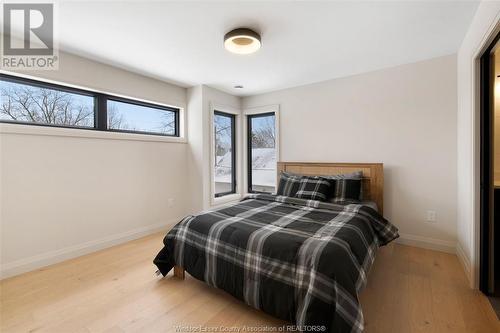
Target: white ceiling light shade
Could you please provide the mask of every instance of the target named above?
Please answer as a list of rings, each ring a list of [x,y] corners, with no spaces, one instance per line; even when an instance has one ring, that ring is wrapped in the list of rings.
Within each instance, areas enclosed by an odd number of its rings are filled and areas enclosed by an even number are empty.
[[[255,52],[260,49],[261,45],[261,38],[259,34],[252,30],[247,28],[239,28],[231,31],[227,33],[224,37],[224,43],[225,49],[232,53],[241,54],[250,54]]]

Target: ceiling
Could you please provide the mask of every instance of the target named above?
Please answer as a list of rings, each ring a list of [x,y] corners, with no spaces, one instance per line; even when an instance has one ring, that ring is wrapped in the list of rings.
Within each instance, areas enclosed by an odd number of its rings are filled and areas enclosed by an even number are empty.
[[[209,1],[197,2],[64,2],[59,4],[58,20],[59,46],[63,50],[129,70],[187,87],[200,84],[205,84],[239,96],[250,95],[341,77],[455,53],[459,48],[477,7],[477,2],[448,1],[390,2],[287,2],[283,1],[265,2],[213,2]],[[250,27],[261,33],[263,46],[257,53],[250,55],[237,55],[229,53],[223,48],[223,35],[236,27]],[[234,89],[234,85],[243,85],[245,89]]]

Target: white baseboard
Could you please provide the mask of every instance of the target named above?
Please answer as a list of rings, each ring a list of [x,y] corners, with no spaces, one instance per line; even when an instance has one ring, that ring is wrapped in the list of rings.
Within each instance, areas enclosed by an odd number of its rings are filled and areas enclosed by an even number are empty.
[[[474,280],[472,274],[471,263],[460,243],[456,242],[447,241],[436,239],[413,235],[405,234],[400,234],[400,238],[397,239],[396,242],[401,244],[424,248],[443,252],[455,254],[462,266],[469,283],[469,285],[473,290],[475,287],[472,281]]]
[[[167,230],[183,218],[178,218],[167,222],[134,229],[129,231],[76,245],[57,250],[44,253],[27,258],[2,265],[0,271],[0,279],[10,277],[34,270],[80,256],[113,246],[157,232]],[[405,234],[400,234],[400,238],[396,239],[396,243],[456,254],[463,267],[469,280],[471,275],[470,263],[461,246],[453,242],[413,235]]]
[[[457,243],[456,249],[456,253],[460,263],[461,263],[465,272],[467,278],[472,289],[474,287],[472,283],[473,280],[472,275],[471,265],[470,261],[465,253],[465,252],[460,244],[461,243]]]
[[[0,272],[0,279],[10,277],[34,270],[70,259],[90,253],[116,245],[132,240],[143,237],[156,232],[168,230],[183,218],[178,218],[166,222],[138,228],[121,233],[94,240],[57,250],[47,252],[23,259],[1,265]]]
[[[400,237],[395,242],[405,245],[413,246],[423,248],[439,251],[443,252],[456,254],[457,249],[456,246],[456,242],[448,241],[420,236],[400,233]]]

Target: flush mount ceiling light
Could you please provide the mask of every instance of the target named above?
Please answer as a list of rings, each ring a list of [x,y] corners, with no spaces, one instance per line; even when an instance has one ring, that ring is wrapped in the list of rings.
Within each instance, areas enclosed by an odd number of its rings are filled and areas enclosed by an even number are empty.
[[[248,54],[253,53],[260,49],[261,45],[261,39],[259,34],[252,30],[247,28],[239,28],[231,31],[227,33],[224,37],[224,45],[227,50],[233,53],[240,54]]]

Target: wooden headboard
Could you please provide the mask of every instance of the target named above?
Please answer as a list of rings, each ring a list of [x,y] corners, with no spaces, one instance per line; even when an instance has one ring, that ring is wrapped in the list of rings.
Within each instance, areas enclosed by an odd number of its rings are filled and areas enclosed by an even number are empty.
[[[383,174],[383,163],[321,163],[299,162],[277,162],[278,182],[281,171],[305,175],[333,175],[349,173],[357,171],[362,171],[363,175],[362,181],[363,195],[363,200],[368,200],[373,201],[377,204],[379,213],[383,214],[383,185],[384,181]]]

